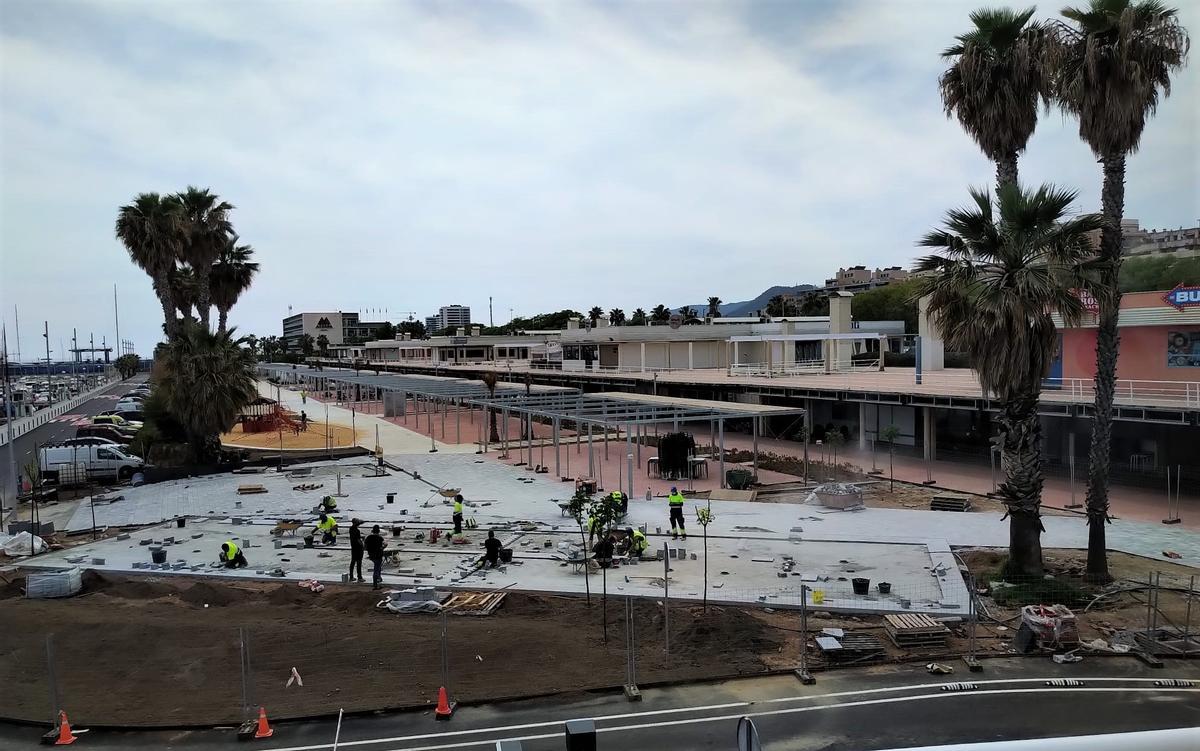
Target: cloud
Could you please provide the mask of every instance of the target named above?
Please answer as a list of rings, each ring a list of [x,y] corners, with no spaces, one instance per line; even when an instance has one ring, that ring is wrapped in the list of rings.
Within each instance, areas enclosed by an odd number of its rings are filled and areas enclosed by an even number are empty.
[[[237,205],[237,230],[258,252],[263,274],[231,316],[244,332],[276,333],[287,308],[433,312],[441,303],[466,302],[483,321],[489,294],[497,311],[527,313],[563,307],[634,307],[753,296],[771,284],[822,280],[839,266],[905,264],[916,255],[912,240],[964,199],[966,185],[990,183],[993,170],[966,135],[943,115],[936,88],[941,49],[968,23],[961,3],[520,3],[132,2],[8,3],[3,6],[0,217],[5,301],[18,304],[25,319],[50,319],[52,330],[85,324],[112,330],[103,301],[119,283],[125,309],[122,331],[148,353],[160,316],[144,275],[131,267],[111,233],[117,207],[139,192],[204,184]],[[1131,160],[1126,212],[1148,224],[1191,223],[1197,200],[1195,162],[1196,75],[1189,69],[1148,129],[1142,151]],[[1023,177],[1079,186],[1081,208],[1098,204],[1099,171],[1068,120],[1045,116],[1022,163]]]

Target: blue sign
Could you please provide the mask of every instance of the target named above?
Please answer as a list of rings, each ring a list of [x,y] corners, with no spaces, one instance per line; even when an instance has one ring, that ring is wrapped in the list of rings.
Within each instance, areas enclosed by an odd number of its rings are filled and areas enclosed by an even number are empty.
[[[1163,298],[1166,303],[1181,311],[1187,308],[1200,306],[1200,285],[1192,285],[1186,286],[1181,283],[1173,289],[1165,294]]]

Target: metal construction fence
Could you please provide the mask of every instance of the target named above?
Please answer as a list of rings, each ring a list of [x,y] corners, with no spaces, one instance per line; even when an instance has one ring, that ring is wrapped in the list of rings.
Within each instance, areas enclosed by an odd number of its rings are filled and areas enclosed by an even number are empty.
[[[445,686],[455,702],[478,703],[561,693],[757,675],[800,669],[814,671],[887,660],[949,659],[957,655],[998,654],[981,648],[975,636],[1012,638],[1018,624],[998,613],[998,591],[988,601],[967,595],[950,623],[954,635],[947,643],[903,653],[890,642],[879,620],[837,611],[842,604],[866,601],[850,581],[788,583],[787,591],[746,590],[736,594],[759,603],[757,608],[679,598],[668,586],[660,597],[631,597],[620,591],[623,575],[610,575],[607,598],[594,586],[590,607],[577,598],[525,598],[490,615],[350,613],[314,625],[300,608],[281,608],[276,616],[239,623],[238,607],[180,611],[181,617],[164,617],[161,606],[118,622],[85,618],[50,623],[18,617],[15,607],[0,608],[0,683],[0,718],[49,724],[61,709],[82,726],[198,726],[231,724],[253,717],[261,705],[276,719],[435,706],[439,687]],[[1145,582],[1126,581],[1093,595],[1064,583],[1060,591],[1038,584],[1049,602],[1059,598],[1079,614],[1106,609],[1118,598],[1125,598],[1123,614],[1138,613],[1125,633],[1132,648],[1163,657],[1200,655],[1200,592],[1196,576],[1151,572]],[[818,648],[815,639],[831,623],[882,649],[844,662]],[[910,612],[920,612],[922,603],[943,597],[941,583],[880,593],[877,582],[868,596],[883,610],[900,600],[910,600]]]

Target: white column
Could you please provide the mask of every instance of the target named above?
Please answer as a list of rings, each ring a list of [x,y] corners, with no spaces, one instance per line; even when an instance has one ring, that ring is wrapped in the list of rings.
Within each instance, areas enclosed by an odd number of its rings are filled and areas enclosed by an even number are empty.
[[[867,406],[866,402],[859,402],[859,426],[858,449],[865,450],[867,443],[866,433],[867,429],[866,420],[867,422]]]
[[[693,342],[689,341],[688,344],[688,370],[694,369],[694,359]]]
[[[645,371],[646,361],[646,343],[641,341],[640,346],[640,369],[643,373]]]

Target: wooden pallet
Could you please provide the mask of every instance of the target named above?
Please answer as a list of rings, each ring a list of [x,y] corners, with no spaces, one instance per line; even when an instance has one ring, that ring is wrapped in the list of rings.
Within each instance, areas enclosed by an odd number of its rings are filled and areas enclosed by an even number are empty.
[[[942,511],[965,512],[971,508],[970,500],[964,496],[944,495],[939,495],[932,498],[930,502],[930,509],[936,511]]]
[[[825,660],[832,664],[845,664],[870,662],[883,659],[886,655],[883,644],[878,638],[870,634],[855,632],[847,632],[840,638],[836,640],[832,637],[822,637],[817,640],[818,646]],[[831,641],[837,641],[837,648],[827,648],[821,642],[829,643]]]
[[[904,613],[902,614],[888,614],[884,616],[886,632],[894,644],[899,647],[944,646],[950,630],[942,623],[925,614]]]
[[[498,608],[506,596],[505,592],[494,592],[492,593],[456,593],[443,603],[444,610],[457,615],[469,615],[484,616],[489,615]]]

